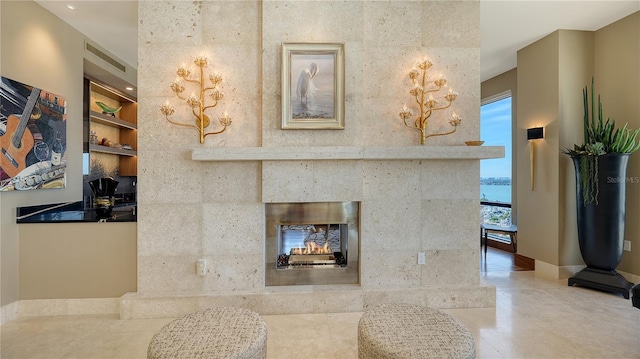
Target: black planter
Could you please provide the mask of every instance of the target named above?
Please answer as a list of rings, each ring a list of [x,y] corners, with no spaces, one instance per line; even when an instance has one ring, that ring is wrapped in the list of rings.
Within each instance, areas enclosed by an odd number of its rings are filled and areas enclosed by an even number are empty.
[[[626,192],[626,170],[630,154],[608,154],[597,157],[598,192],[597,203],[584,204],[583,198],[585,194],[580,182],[580,163],[581,155],[572,157],[576,174],[576,184],[577,194],[576,198],[579,245],[582,257],[587,267],[570,278],[568,283],[570,287],[575,284],[621,294],[628,299],[629,291],[633,284],[629,282],[615,271],[622,257],[623,251],[625,224]]]

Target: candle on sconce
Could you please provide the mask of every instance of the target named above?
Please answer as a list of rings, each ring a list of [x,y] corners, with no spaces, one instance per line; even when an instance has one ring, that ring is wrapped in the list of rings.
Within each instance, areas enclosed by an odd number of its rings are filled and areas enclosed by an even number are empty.
[[[418,67],[419,68],[422,70],[424,70],[429,69],[432,65],[432,63],[429,58],[425,56],[419,64]]]
[[[452,102],[455,100],[456,100],[458,94],[453,89],[449,89],[449,90],[445,96],[444,97],[447,101]]]
[[[166,116],[172,115],[175,111],[173,107],[169,102],[168,99],[160,108],[161,112]]]
[[[196,97],[194,93],[190,93],[192,94],[186,99],[187,104],[193,108],[195,108],[199,106],[200,102],[200,100]]]
[[[222,81],[222,75],[218,72],[213,72],[215,73],[210,76],[210,81],[215,85],[216,85]]]
[[[189,77],[190,73],[190,72],[186,67],[185,65],[181,65],[178,69],[177,71],[177,75],[181,78],[185,78]]]
[[[425,104],[426,107],[430,109],[436,107],[437,103],[437,101],[433,98],[434,97],[430,94]]]
[[[219,119],[220,124],[226,127],[230,125],[232,121],[228,114],[226,110],[223,112],[223,116],[220,118]]]
[[[450,123],[452,126],[456,127],[461,124],[462,118],[459,116],[454,112],[453,111],[451,118]]]
[[[446,78],[445,78],[441,73],[437,79],[433,81],[434,84],[440,88],[444,86],[447,82]]]
[[[196,59],[194,61],[195,64],[200,67],[207,67],[208,63],[208,59],[204,56],[201,55],[201,56],[196,57]]]
[[[411,110],[407,108],[405,104],[404,103],[399,115],[403,120],[405,120],[412,116],[412,114]]]
[[[414,85],[409,92],[410,94],[414,96],[418,96],[421,93],[422,89],[420,85],[416,83]]]

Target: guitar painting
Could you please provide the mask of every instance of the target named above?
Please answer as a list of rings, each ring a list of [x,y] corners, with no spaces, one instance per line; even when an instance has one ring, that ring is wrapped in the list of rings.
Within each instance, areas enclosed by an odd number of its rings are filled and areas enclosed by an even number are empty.
[[[33,87],[21,116],[19,118],[13,114],[8,116],[5,134],[0,137],[0,168],[11,177],[15,177],[19,173],[26,168],[26,157],[33,147],[34,141],[32,134],[27,128],[27,125],[34,107],[38,99],[41,90]]]
[[[66,187],[66,146],[67,102],[65,97],[0,75],[0,192],[11,191],[20,191]]]

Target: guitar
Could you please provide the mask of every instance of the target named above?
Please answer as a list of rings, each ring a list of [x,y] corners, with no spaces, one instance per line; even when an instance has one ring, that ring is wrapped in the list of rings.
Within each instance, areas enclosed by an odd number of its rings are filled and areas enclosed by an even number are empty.
[[[21,171],[26,168],[26,156],[33,147],[34,141],[32,134],[27,128],[27,124],[30,118],[34,107],[39,97],[41,90],[33,87],[30,95],[20,118],[14,115],[9,115],[7,122],[5,135],[0,136],[0,167],[5,173],[11,177],[15,177]]]

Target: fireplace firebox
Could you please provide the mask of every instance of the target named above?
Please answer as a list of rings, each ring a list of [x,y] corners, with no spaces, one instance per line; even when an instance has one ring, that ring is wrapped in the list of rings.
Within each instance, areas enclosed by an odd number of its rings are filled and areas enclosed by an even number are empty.
[[[311,203],[266,203],[266,229],[265,262],[266,286],[297,285],[354,284],[359,283],[358,266],[358,234],[359,202],[315,202]]]

